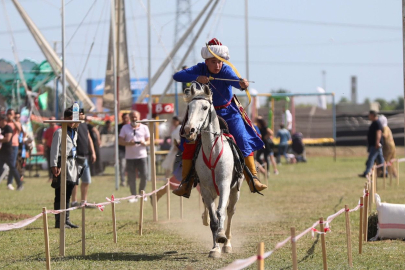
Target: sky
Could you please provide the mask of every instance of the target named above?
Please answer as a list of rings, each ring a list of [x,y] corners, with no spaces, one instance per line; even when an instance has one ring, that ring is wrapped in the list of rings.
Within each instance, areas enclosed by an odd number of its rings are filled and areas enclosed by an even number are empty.
[[[358,86],[358,101],[363,102],[366,97],[372,100],[379,98],[391,100],[403,95],[403,61],[401,0],[343,0],[335,1],[313,0],[285,0],[281,1],[269,0],[250,0],[248,6],[249,79],[256,82],[250,86],[260,93],[265,93],[282,88],[294,93],[314,93],[317,87],[325,86],[327,92],[335,92],[338,101],[342,97],[350,98],[351,76],[357,76]],[[80,85],[86,89],[86,78],[104,78],[107,61],[110,9],[110,0],[65,0],[66,26],[66,63],[67,67],[77,79],[81,77]],[[196,43],[193,56],[185,63],[189,66],[201,61],[200,50],[208,40],[215,37],[229,48],[231,60],[243,77],[246,77],[245,10],[245,0],[221,0],[211,18]],[[7,21],[4,13],[8,14],[14,36],[16,49],[20,60],[27,58],[40,62],[46,59],[17,12],[11,0],[2,0],[6,5],[0,5],[0,58],[15,62],[10,43],[11,38],[6,26]],[[126,0],[127,34],[131,77],[147,77],[147,21],[146,10],[147,0]],[[176,6],[178,0],[150,0],[152,21],[152,76],[172,48],[175,40]],[[57,42],[57,52],[61,53],[61,0],[20,0],[21,4],[50,44]],[[174,65],[169,65],[151,90],[153,94],[161,93],[171,78]],[[190,19],[194,20],[206,4],[205,0],[189,0],[192,12]],[[187,48],[185,43],[179,52],[175,61],[180,59]],[[321,71],[326,71],[324,84]],[[199,28],[202,18],[195,29]],[[93,49],[89,52],[94,41]],[[85,66],[87,56],[89,60]]]

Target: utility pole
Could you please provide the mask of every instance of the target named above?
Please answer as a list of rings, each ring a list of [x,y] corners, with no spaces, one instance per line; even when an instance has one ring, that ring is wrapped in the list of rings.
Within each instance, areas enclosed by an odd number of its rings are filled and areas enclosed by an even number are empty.
[[[403,62],[404,68],[403,66],[404,78],[403,76],[404,84],[404,105],[405,103],[405,0],[402,0],[402,35],[403,41],[402,39],[403,50],[402,52],[403,60],[404,64]],[[404,118],[404,143],[405,141],[405,116]],[[405,113],[405,105],[404,107],[404,115]]]
[[[63,113],[66,108],[66,76],[65,71],[66,67],[65,48],[65,2],[66,1],[62,0],[62,85],[63,105]]]
[[[325,91],[326,93],[326,71],[324,70],[322,70],[322,87]]]
[[[248,42],[249,38],[248,27],[248,0],[245,0],[245,52],[246,70],[246,79],[249,80],[249,44]],[[249,117],[252,117],[252,111],[249,105],[246,108],[247,113]],[[257,105],[254,101],[253,103],[255,106]],[[254,111],[257,108],[253,108]],[[256,97],[252,97],[255,99],[256,99]]]

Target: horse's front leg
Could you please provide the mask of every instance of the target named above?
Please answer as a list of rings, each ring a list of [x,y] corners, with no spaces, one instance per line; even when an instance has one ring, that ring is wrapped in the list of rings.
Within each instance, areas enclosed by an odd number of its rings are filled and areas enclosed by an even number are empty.
[[[209,253],[209,257],[214,258],[219,258],[221,255],[221,249],[219,245],[216,241],[218,230],[219,225],[219,221],[215,213],[215,201],[213,197],[209,195],[207,196],[203,196],[204,198],[204,203],[206,208],[208,209],[210,218],[210,227],[212,232],[213,240],[213,247]]]
[[[225,234],[224,225],[226,216],[225,212],[226,206],[227,206],[230,192],[230,181],[225,181],[225,179],[224,178],[223,185],[218,189],[220,190],[220,194],[217,211],[216,210],[217,217],[219,221],[218,234],[217,232],[216,242],[219,243],[224,243],[227,239],[226,235]]]
[[[232,235],[231,231],[232,221],[233,216],[236,210],[236,204],[239,199],[240,192],[238,190],[236,186],[231,189],[229,200],[229,203],[227,209],[227,217],[228,215],[226,234],[227,239],[224,244],[223,249],[222,248],[223,253],[232,253],[232,248],[231,241]]]

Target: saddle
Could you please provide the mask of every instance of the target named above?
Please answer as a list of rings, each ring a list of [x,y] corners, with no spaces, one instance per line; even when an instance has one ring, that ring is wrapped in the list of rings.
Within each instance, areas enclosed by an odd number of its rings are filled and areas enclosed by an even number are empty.
[[[233,154],[234,162],[234,167],[235,175],[231,183],[232,188],[243,175],[243,171],[245,167],[244,157],[241,151],[237,145],[235,140],[233,136],[229,132],[228,124],[226,122],[221,116],[217,116],[219,121],[221,131],[223,136],[224,135],[228,142],[231,148]],[[198,176],[195,169],[195,163],[199,154],[202,144],[200,136],[198,136],[196,143],[196,149],[192,161],[192,165],[191,169],[189,173],[186,177],[185,182],[189,182],[192,179],[194,179],[194,188],[199,182]]]

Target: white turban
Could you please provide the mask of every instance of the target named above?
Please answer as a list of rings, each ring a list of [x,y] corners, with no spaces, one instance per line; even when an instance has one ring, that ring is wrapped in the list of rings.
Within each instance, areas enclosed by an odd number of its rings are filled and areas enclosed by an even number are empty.
[[[230,59],[228,47],[223,45],[209,45],[209,48],[217,55],[226,60],[228,60]],[[212,58],[215,56],[211,54],[206,46],[203,46],[201,50],[201,55],[203,59],[207,59]]]

